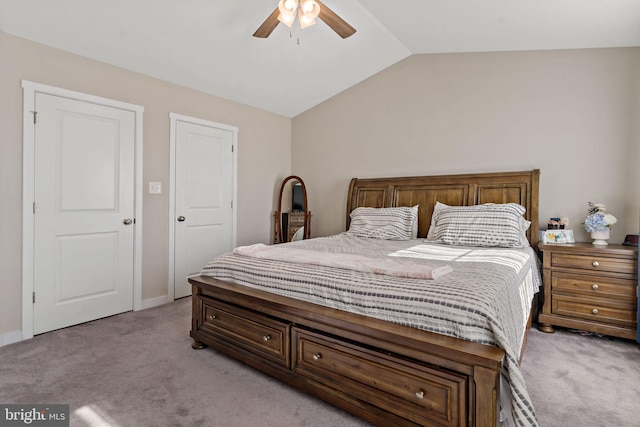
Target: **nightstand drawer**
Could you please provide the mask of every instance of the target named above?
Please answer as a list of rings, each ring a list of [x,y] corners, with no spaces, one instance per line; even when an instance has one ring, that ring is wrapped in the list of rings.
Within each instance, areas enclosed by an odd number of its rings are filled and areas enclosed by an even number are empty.
[[[635,261],[631,259],[612,258],[595,255],[573,255],[565,253],[553,253],[551,259],[551,268],[570,268],[583,270],[612,272],[632,275],[637,273],[637,266]]]
[[[554,294],[552,305],[552,314],[567,316],[628,327],[635,327],[637,320],[637,305],[633,302],[614,302],[610,300],[606,300],[583,298],[577,298]]]
[[[552,272],[552,293],[560,292],[575,295],[580,295],[596,297],[604,297],[624,300],[635,301],[637,285],[635,280],[611,278],[603,276],[594,276],[573,274],[561,272]]]

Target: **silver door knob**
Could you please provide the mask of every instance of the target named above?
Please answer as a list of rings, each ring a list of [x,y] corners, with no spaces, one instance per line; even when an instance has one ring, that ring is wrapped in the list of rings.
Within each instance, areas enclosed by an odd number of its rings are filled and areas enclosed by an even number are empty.
[[[184,222],[186,218],[185,217],[181,215],[182,216],[178,216],[177,220],[180,222]]]
[[[129,218],[125,218],[123,221],[123,224],[128,225],[132,224],[133,220]]]

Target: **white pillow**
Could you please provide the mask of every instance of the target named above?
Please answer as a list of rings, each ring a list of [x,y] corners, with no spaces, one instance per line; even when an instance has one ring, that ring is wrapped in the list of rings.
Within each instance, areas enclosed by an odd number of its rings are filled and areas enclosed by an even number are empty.
[[[526,233],[529,228],[532,222],[527,220],[523,217],[521,217],[520,222],[521,242],[521,246],[523,247],[530,246],[530,243],[527,237]]]
[[[291,242],[296,241],[303,240],[304,232],[304,227],[305,226],[301,227],[296,231],[292,237]]]
[[[434,207],[430,225],[427,235],[426,239],[429,240],[435,240],[433,239],[433,235],[435,228],[435,219],[436,213],[445,208],[449,207],[449,205],[444,204],[437,201],[436,200],[436,204]]]
[[[350,213],[351,222],[347,234],[359,237],[365,237],[388,240],[409,240],[415,238],[413,234],[417,235],[417,229],[414,231],[414,227],[417,223],[418,205],[411,207],[375,208],[361,207],[357,208]]]
[[[419,224],[418,217],[418,211],[419,205],[417,205],[412,208],[416,210],[416,217],[413,223],[411,233],[411,239],[417,239],[418,233],[418,228]]]
[[[505,204],[486,204],[470,206],[452,206],[441,209],[434,215],[435,226],[433,235],[434,239],[447,244],[468,246],[491,247],[523,247],[523,235],[522,228],[525,224],[521,223],[522,217],[526,210],[523,206],[515,203]]]

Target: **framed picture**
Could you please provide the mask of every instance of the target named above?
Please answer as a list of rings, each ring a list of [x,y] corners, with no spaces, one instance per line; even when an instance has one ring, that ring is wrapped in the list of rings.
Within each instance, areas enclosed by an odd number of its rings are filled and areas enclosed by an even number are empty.
[[[543,243],[548,244],[562,244],[575,243],[575,239],[572,230],[546,230],[543,235]]]

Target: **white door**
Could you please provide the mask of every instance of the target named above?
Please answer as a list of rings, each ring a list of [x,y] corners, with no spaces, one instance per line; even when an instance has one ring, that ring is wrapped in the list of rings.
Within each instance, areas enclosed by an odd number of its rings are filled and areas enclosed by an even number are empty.
[[[187,280],[188,276],[199,272],[209,259],[233,249],[234,240],[233,229],[233,173],[233,155],[234,131],[181,120],[177,120],[175,126],[175,180],[174,293],[175,299],[191,295],[191,287]]]
[[[34,334],[40,333],[127,311],[133,309],[134,223],[135,114],[131,111],[37,92],[35,102],[37,114],[35,129],[34,226]]]

